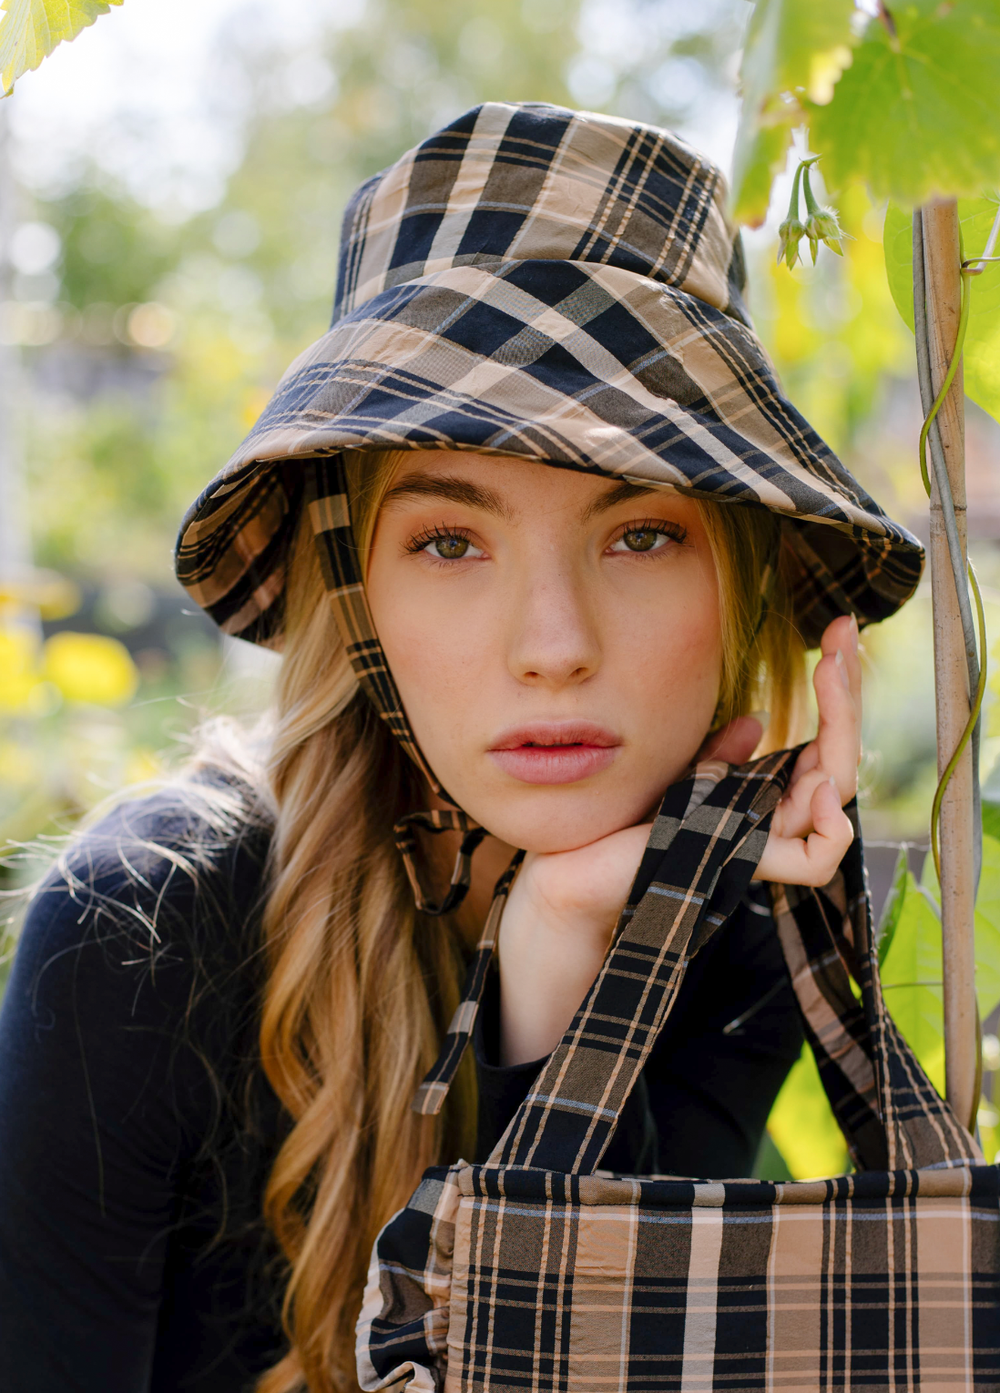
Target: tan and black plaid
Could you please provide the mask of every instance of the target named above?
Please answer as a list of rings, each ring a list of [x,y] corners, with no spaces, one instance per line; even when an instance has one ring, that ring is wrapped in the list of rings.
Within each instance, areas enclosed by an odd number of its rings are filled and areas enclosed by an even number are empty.
[[[512,1393],[825,1393],[829,1390],[1000,1390],[1000,1176],[934,1089],[885,1012],[872,936],[860,840],[856,840],[833,883],[821,890],[775,888],[775,914],[784,954],[821,1077],[858,1169],[854,1174],[801,1183],[610,1176],[597,1169],[622,1109],[676,996],[686,964],[745,893],[797,752],[790,750],[733,770],[713,762],[667,792],[607,962],[572,1024],[486,1164],[434,1168],[377,1240],[358,1330],[358,1374],[362,1389]],[[438,1104],[457,1063],[456,1037],[432,1075]],[[472,982],[461,1025],[467,1039],[478,981]]]
[[[795,579],[797,623],[810,643],[837,614],[854,613],[862,624],[891,615],[914,591],[923,563],[920,543],[881,511],[782,393],[746,313],[741,242],[727,217],[720,173],[676,136],[645,124],[535,104],[485,103],[433,135],[358,190],[345,214],[334,321],[329,331],[293,362],[252,432],[190,510],[181,529],[175,564],[181,582],[228,634],[280,646],[287,542],[306,500],[325,557],[335,610],[362,684],[404,744],[412,745],[373,630],[356,567],[347,494],[339,470],[323,466],[345,449],[455,448],[523,458],[738,504],[764,505],[788,519],[784,537]]]

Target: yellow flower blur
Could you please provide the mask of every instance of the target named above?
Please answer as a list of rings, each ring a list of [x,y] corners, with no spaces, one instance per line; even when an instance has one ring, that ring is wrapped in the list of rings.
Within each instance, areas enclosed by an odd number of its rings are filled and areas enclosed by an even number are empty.
[[[44,644],[43,661],[43,674],[60,692],[67,701],[112,707],[124,705],[133,697],[138,685],[138,672],[126,648],[117,640],[104,636],[66,631],[55,634]]]
[[[33,691],[38,684],[37,657],[38,642],[34,632],[26,627],[11,624],[0,626],[0,711],[20,712],[29,707]]]

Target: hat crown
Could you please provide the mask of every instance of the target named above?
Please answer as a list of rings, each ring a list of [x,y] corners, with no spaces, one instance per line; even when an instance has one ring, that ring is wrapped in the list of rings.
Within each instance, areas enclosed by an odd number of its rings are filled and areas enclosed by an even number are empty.
[[[673,134],[649,125],[549,105],[491,102],[468,111],[360,187],[344,214],[334,323],[383,291],[453,267],[499,260],[555,260],[607,264],[677,287],[748,323],[742,300],[744,269],[738,235],[725,214],[726,185],[718,169]]]

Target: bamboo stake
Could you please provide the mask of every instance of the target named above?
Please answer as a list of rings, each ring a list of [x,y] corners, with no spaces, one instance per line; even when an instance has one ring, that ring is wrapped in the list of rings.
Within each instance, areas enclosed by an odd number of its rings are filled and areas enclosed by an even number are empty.
[[[953,775],[942,803],[940,827],[946,1094],[960,1120],[975,1125],[979,1044],[975,992],[974,908],[975,888],[973,821],[973,753],[971,747],[965,751]],[[931,470],[930,535],[939,778],[956,748],[970,716],[970,690],[966,645],[936,478]],[[924,269],[930,373],[934,395],[940,390],[953,355],[961,311],[961,255],[956,201],[935,200],[922,208]],[[966,500],[964,458],[964,390],[961,364],[938,414],[936,425],[951,487],[963,558],[966,552]]]

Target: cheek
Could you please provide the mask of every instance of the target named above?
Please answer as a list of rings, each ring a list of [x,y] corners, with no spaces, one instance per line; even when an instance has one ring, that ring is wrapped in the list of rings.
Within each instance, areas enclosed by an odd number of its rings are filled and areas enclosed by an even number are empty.
[[[706,730],[717,703],[722,671],[722,644],[717,587],[713,573],[699,567],[667,596],[654,594],[637,598],[607,631],[617,649],[615,670],[631,674],[630,686],[636,691],[642,706],[668,716],[670,729],[703,723]]]
[[[374,625],[417,741],[433,766],[461,741],[463,730],[474,710],[474,694],[480,690],[489,651],[497,649],[487,612],[455,604],[453,596],[442,594],[440,586],[421,584],[421,577],[396,571],[394,578],[389,567],[372,565],[367,588]]]

